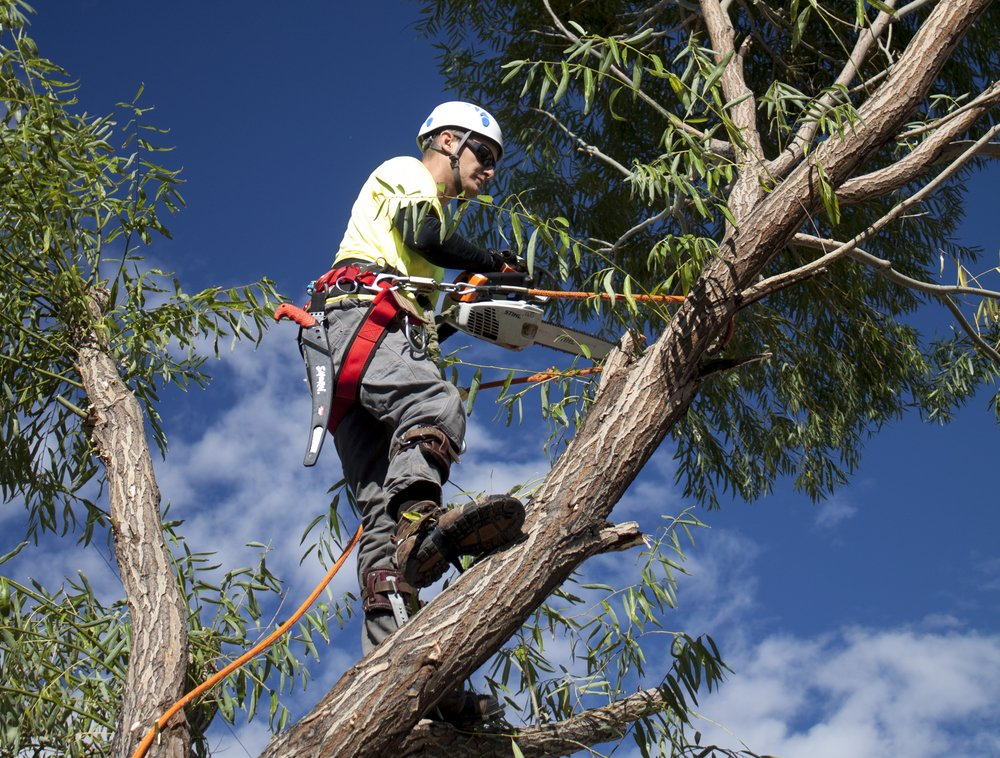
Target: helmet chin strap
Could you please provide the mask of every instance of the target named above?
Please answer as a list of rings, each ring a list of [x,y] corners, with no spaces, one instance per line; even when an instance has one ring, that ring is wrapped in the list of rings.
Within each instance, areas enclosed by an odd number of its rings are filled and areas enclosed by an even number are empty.
[[[463,135],[455,151],[450,152],[442,148],[436,143],[431,145],[431,149],[439,153],[448,157],[451,166],[457,197],[464,198],[464,191],[462,187],[459,165],[460,155],[471,133],[467,131]]]

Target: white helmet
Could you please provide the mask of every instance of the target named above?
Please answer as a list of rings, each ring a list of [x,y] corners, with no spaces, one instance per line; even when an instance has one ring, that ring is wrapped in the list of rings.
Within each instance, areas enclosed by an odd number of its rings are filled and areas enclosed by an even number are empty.
[[[500,126],[487,111],[471,103],[460,101],[450,101],[438,105],[423,122],[417,136],[417,143],[422,151],[425,146],[426,137],[442,129],[450,127],[477,134],[487,138],[498,146],[498,159],[503,155],[503,141]]]

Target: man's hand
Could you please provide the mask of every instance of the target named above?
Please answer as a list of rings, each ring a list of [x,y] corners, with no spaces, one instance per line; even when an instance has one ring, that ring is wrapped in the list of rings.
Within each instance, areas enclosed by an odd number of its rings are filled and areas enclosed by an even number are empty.
[[[506,250],[491,250],[494,260],[495,270],[501,272],[506,271],[527,272],[527,266],[526,261],[511,251]]]

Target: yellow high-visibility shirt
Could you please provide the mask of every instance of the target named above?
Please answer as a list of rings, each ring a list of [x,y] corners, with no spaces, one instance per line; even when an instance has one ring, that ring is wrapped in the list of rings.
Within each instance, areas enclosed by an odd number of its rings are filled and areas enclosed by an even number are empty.
[[[424,203],[429,212],[436,213],[441,220],[444,216],[437,186],[431,174],[421,161],[413,157],[397,157],[384,162],[374,170],[363,186],[353,206],[349,222],[336,256],[334,266],[340,260],[355,258],[370,261],[374,264],[393,268],[403,275],[429,277],[442,282],[444,269],[432,264],[416,251],[406,246],[401,233],[392,222],[400,208]]]

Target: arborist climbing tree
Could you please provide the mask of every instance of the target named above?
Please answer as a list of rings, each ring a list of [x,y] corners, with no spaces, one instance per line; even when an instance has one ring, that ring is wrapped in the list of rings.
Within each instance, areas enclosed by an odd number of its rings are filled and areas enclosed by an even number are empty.
[[[326,428],[333,432],[344,475],[359,505],[364,532],[359,545],[358,574],[364,609],[363,647],[366,653],[387,639],[417,607],[417,591],[432,584],[463,555],[480,556],[517,538],[524,519],[524,505],[509,495],[493,495],[446,510],[442,508],[442,487],[464,447],[466,420],[460,393],[444,377],[415,334],[433,326],[434,292],[401,292],[388,286],[393,277],[425,277],[441,282],[445,268],[494,273],[517,261],[512,255],[484,249],[454,233],[447,220],[445,204],[477,195],[494,176],[503,151],[501,128],[488,112],[467,102],[447,102],[436,107],[420,126],[417,138],[422,157],[394,157],[376,168],[360,190],[331,270],[313,284],[312,329],[303,328],[303,351],[315,400],[320,382],[333,381],[334,402],[313,404],[323,423],[309,443],[313,464]],[[429,714],[457,723],[490,719],[502,712],[494,698],[458,691]]]

